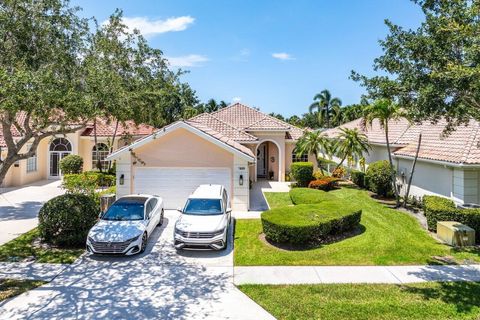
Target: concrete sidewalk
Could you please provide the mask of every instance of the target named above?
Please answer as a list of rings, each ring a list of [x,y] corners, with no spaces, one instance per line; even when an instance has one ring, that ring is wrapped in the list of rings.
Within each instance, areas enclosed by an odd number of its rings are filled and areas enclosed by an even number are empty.
[[[0,262],[0,279],[19,279],[34,280],[51,281],[57,276],[64,271],[69,267],[69,265],[59,264],[42,263],[22,262],[14,262],[10,263],[6,262]]]
[[[411,283],[433,281],[467,281],[476,282],[480,281],[480,265],[461,265],[435,266],[430,266],[269,266],[247,267],[234,267],[234,282],[236,285],[245,284],[310,284],[333,283],[379,283],[394,284]]]

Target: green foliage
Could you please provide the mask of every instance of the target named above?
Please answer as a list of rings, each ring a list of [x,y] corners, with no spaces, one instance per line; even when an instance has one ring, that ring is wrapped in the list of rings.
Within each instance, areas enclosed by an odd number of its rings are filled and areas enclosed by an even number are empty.
[[[295,151],[297,154],[297,156],[301,156],[303,154],[313,154],[316,159],[318,167],[322,170],[318,156],[321,154],[324,156],[330,156],[333,151],[332,147],[333,147],[331,139],[327,136],[321,132],[317,130],[318,131],[305,131],[304,133],[297,142],[295,147]]]
[[[341,233],[355,228],[359,224],[361,216],[361,210],[355,209],[349,206],[344,206],[338,201],[326,201],[320,204],[304,204],[291,207],[286,207],[273,209],[263,212],[261,217],[263,229],[266,237],[268,240],[279,243],[304,244],[312,243],[324,240],[327,236]]]
[[[351,181],[361,188],[365,188],[365,173],[361,171],[356,170],[352,170],[350,173]]]
[[[78,174],[82,172],[83,166],[83,159],[82,157],[78,155],[70,154],[61,160],[59,166],[60,164],[60,170],[61,170],[63,174]]]
[[[415,120],[437,120],[443,116],[452,126],[464,122],[468,122],[472,116],[479,119],[480,93],[480,58],[478,46],[480,36],[479,1],[459,0],[446,1],[436,0],[419,0],[414,2],[419,5],[425,16],[417,29],[403,28],[387,20],[386,24],[390,31],[385,39],[380,42],[383,54],[374,60],[374,69],[383,74],[369,77],[353,73],[352,77],[366,87],[370,97],[395,99]]]
[[[340,178],[338,178],[326,176],[319,179],[313,180],[309,183],[308,188],[325,191],[329,191],[334,189],[337,188],[339,179]]]
[[[68,174],[63,177],[62,187],[66,190],[67,193],[79,193],[84,194],[91,195],[95,193],[97,189],[101,188],[110,187],[115,185],[116,180],[115,176],[95,171],[89,171],[78,174]]]
[[[332,193],[328,193],[324,191],[307,188],[295,188],[289,191],[289,195],[293,204],[297,205],[302,204],[316,204],[321,203],[327,201],[333,201],[338,199]]]
[[[39,213],[39,224],[38,229],[41,237],[45,242],[66,247],[84,246],[89,229],[97,222],[99,210],[96,202],[91,197],[81,194],[66,194],[55,197],[44,204]]]
[[[312,180],[313,176],[313,164],[310,162],[296,162],[291,164],[291,172],[293,179],[297,182],[298,186],[304,187],[308,186],[308,183]]]
[[[480,242],[480,209],[467,209],[457,208],[452,200],[446,198],[435,196],[424,196],[424,213],[426,217],[429,230],[436,232],[437,224],[438,221],[455,221],[467,225],[475,230],[476,238],[476,242]]]
[[[361,132],[356,128],[352,129],[346,128],[340,128],[340,133],[337,138],[333,148],[334,152],[341,160],[336,169],[340,168],[345,160],[345,159],[349,158],[358,160],[364,157],[364,154],[369,154],[370,146],[368,142],[367,136]]]
[[[392,176],[392,169],[388,161],[382,160],[371,163],[367,169],[365,177],[365,182],[368,189],[373,192],[381,196],[386,197],[392,195],[393,191],[391,176]]]
[[[102,195],[111,194],[116,194],[116,186],[110,186],[112,187],[108,187],[108,188],[97,193],[100,198]]]
[[[336,97],[332,97],[330,91],[326,89],[319,93],[314,96],[314,102],[310,105],[309,110],[312,114],[316,109],[319,121],[322,126],[326,128],[330,128],[331,122],[338,122],[337,117],[339,117],[341,111],[341,107],[342,103],[340,99]]]

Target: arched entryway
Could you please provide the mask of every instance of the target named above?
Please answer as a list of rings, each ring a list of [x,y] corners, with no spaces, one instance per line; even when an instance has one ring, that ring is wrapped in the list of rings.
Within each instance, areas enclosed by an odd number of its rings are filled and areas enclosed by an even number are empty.
[[[277,181],[280,181],[280,164],[281,160],[280,155],[280,150],[278,145],[276,142],[268,140],[261,143],[257,145],[256,150],[256,155],[257,159],[256,164],[256,179],[265,179]]]
[[[72,146],[68,139],[64,138],[56,138],[50,143],[49,150],[49,179],[55,179],[61,177],[61,173],[59,164],[61,159],[72,153]]]

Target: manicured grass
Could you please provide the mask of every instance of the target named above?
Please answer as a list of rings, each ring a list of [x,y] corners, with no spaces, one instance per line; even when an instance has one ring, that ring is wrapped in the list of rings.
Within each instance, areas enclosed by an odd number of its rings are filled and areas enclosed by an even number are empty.
[[[25,280],[7,279],[0,279],[0,301],[7,299],[20,294],[27,291],[47,283],[42,281]]]
[[[480,284],[473,282],[459,282],[439,283],[428,283],[403,285],[333,284],[277,286],[255,285],[241,285],[240,289],[279,320],[287,319],[304,320],[317,319],[328,320],[357,319],[478,319],[480,315]]]
[[[290,197],[285,197],[285,194],[289,195],[287,194],[289,193],[281,192],[267,192],[263,193],[265,194],[267,201],[271,209],[281,206],[284,206],[293,205],[292,201],[291,201]]]
[[[72,263],[86,250],[82,249],[68,249],[46,248],[40,248],[33,245],[33,243],[39,236],[38,231],[36,228],[20,236],[1,246],[0,247],[0,261],[9,261],[7,262],[20,261],[28,257],[35,257],[35,262],[44,263],[65,263],[67,264]]]
[[[306,188],[294,188],[289,192],[290,198],[292,203],[296,205],[303,204],[316,204],[331,200],[336,200],[336,197],[333,192],[319,192],[318,190]]]
[[[478,249],[458,250],[453,250],[449,247],[439,243],[424,231],[415,219],[406,213],[388,208],[370,198],[366,191],[352,188],[345,187],[330,192],[344,201],[360,205],[362,209],[362,216],[359,234],[343,240],[312,249],[300,251],[293,251],[281,250],[265,243],[258,237],[262,232],[262,227],[260,219],[250,220],[237,220],[235,238],[235,265],[397,265],[434,264],[442,262],[437,257],[453,256],[461,264],[465,258],[480,261],[480,253]],[[276,194],[273,198],[269,192],[265,194],[272,208],[289,202],[289,193]]]

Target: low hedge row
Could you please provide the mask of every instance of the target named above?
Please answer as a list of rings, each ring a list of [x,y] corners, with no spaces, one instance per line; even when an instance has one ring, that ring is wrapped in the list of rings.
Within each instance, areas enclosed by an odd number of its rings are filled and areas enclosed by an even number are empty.
[[[320,204],[302,204],[290,207],[282,207],[269,210],[262,213],[261,217],[264,234],[268,240],[279,243],[300,244],[316,243],[323,240],[329,236],[339,234],[353,229],[359,225],[362,213],[360,209],[341,204],[337,201],[325,201]]]
[[[319,190],[308,188],[294,188],[290,190],[289,194],[293,204],[297,205],[302,204],[315,204],[322,203],[325,201],[333,201],[337,200],[340,201],[334,194]]]
[[[350,174],[351,176],[351,181],[359,187],[361,188],[365,188],[365,173],[361,171],[356,170],[352,170]]]
[[[437,221],[456,221],[466,225],[474,229],[476,236],[476,243],[480,242],[480,209],[465,209],[457,208],[452,200],[446,198],[435,196],[423,196],[424,211],[427,221],[428,229],[432,231],[436,232]]]

